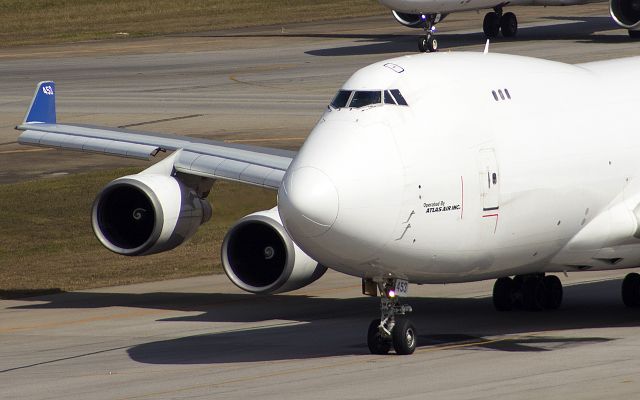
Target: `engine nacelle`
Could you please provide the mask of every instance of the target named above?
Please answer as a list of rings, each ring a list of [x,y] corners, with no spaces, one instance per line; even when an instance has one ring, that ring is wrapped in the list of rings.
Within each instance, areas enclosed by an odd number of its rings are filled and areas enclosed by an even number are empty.
[[[319,278],[326,272],[327,268],[319,264],[303,252],[292,240],[282,225],[277,209],[270,210],[253,213],[241,219],[228,231],[223,242],[221,254],[223,267],[227,275],[234,284],[245,291],[262,294],[280,293],[295,290],[310,284]]]
[[[420,14],[403,13],[398,11],[392,10],[392,13],[395,19],[401,24],[407,27],[414,28],[423,28],[425,23],[422,19],[422,15]]]
[[[175,248],[193,235],[202,224],[210,219],[212,212],[210,204],[204,199],[199,198],[195,192],[173,177],[159,174],[138,174],[119,178],[109,183],[98,195],[93,205],[92,222],[94,232],[102,244],[110,250],[118,254],[130,256],[145,255],[162,252]]]
[[[631,30],[636,30],[640,29],[640,0],[610,0],[610,13],[615,22],[622,27]]]

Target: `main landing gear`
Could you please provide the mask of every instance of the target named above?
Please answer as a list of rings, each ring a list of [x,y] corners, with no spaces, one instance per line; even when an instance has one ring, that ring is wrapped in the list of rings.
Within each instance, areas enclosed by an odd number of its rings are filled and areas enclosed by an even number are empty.
[[[500,278],[495,282],[493,290],[493,299],[494,307],[499,311],[509,311],[515,309],[522,309],[530,311],[549,310],[554,310],[559,308],[562,302],[563,292],[562,284],[557,276],[541,274],[519,275],[512,278],[508,277]]]
[[[411,321],[403,316],[412,311],[411,306],[400,304],[398,293],[398,284],[403,285],[405,294],[407,282],[395,279],[386,279],[377,283],[377,289],[375,282],[368,280],[363,280],[363,290],[364,294],[375,295],[376,291],[380,292],[381,304],[380,302],[381,318],[373,320],[369,326],[367,337],[367,342],[369,349],[372,354],[387,354],[390,350],[392,345],[397,355],[407,355],[412,354],[415,350],[417,342],[417,335],[415,327]]]
[[[498,36],[501,31],[503,36],[508,38],[516,35],[518,27],[517,19],[514,13],[510,12],[503,14],[502,7],[495,7],[493,12],[490,12],[485,15],[483,23],[483,30],[487,38],[494,38]]]
[[[434,14],[430,15],[420,15],[423,22],[424,36],[419,38],[418,46],[420,52],[435,52],[438,48],[438,44],[437,40],[435,36],[435,32],[434,28],[436,23],[438,22],[443,18],[438,14]]]

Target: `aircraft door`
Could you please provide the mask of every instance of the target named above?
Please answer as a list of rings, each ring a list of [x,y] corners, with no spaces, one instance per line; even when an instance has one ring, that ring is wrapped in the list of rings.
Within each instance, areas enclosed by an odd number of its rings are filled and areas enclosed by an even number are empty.
[[[499,209],[500,197],[500,178],[496,156],[493,147],[488,149],[480,149],[479,156],[479,174],[481,194],[483,211],[494,211]]]

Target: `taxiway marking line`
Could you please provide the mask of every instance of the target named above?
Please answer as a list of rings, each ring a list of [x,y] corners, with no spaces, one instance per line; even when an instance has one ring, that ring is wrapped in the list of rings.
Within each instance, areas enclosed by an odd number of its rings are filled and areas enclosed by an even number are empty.
[[[116,46],[109,46],[109,44],[113,44],[116,39],[110,39],[104,38],[105,42],[108,46],[98,46],[100,47],[91,46],[91,48],[83,49],[78,48],[74,49],[63,49],[40,51],[36,49],[29,53],[18,53],[0,54],[0,59],[25,58],[33,58],[46,56],[71,57],[90,55],[99,55],[105,52],[111,52],[117,55],[134,55],[138,54],[140,50],[161,49],[168,47],[168,42],[134,45],[130,45],[128,48],[130,52],[125,51],[117,53],[118,49]],[[213,40],[209,38],[200,38],[196,40],[182,41],[178,44],[182,48],[188,45],[205,45]],[[178,53],[182,53],[186,52],[174,47],[171,51]],[[66,44],[56,44],[46,47],[62,47]]]
[[[53,148],[40,148],[36,149],[32,149],[16,150],[12,150],[0,151],[0,154],[8,154],[23,153],[36,152],[40,152],[54,150]]]
[[[238,79],[237,79],[235,75],[230,75],[229,78],[231,81],[242,84],[251,86],[255,86],[260,87],[272,89],[283,89],[280,87],[274,86],[257,83],[245,81]]]
[[[6,328],[0,328],[0,334],[8,333],[27,330],[38,329],[56,328],[57,327],[82,324],[99,321],[104,321],[120,319],[139,316],[166,313],[170,312],[166,310],[150,310],[146,309],[144,310],[140,310],[121,313],[111,314],[103,316],[90,317],[82,319],[74,320],[59,321],[41,324],[37,324],[21,326],[17,326]]]
[[[282,138],[266,138],[244,139],[232,139],[224,140],[224,142],[229,143],[255,142],[276,142],[280,141],[297,140],[303,140],[306,138],[302,137],[286,137]]]
[[[158,123],[169,122],[178,120],[194,118],[203,116],[203,114],[191,114],[189,115],[180,116],[174,117],[161,119],[146,121],[135,123],[127,124],[118,126],[119,129],[125,128],[145,125]]]

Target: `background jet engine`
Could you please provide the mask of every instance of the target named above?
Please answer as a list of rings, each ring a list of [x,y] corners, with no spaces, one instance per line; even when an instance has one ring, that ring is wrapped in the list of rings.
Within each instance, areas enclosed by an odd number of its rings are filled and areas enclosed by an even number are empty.
[[[615,22],[622,27],[630,30],[630,36],[636,36],[632,33],[640,28],[640,0],[610,0],[610,13]]]
[[[421,14],[402,13],[394,10],[392,13],[395,19],[401,24],[408,27],[413,28],[422,28],[425,24],[421,17]]]
[[[327,268],[319,264],[303,252],[292,240],[285,230],[282,224],[276,208],[270,210],[258,212],[247,216],[239,220],[228,232],[223,242],[222,249],[222,262],[225,272],[234,284],[248,292],[264,294],[286,292],[306,286],[319,278],[326,272]]]
[[[209,220],[211,216],[211,206],[205,199],[201,199],[196,193],[174,177],[154,174],[137,174],[116,179],[107,185],[98,195],[93,205],[92,218],[93,229],[97,237],[104,246],[116,253],[130,256],[145,255],[162,252],[175,248],[195,233],[201,224]]]

